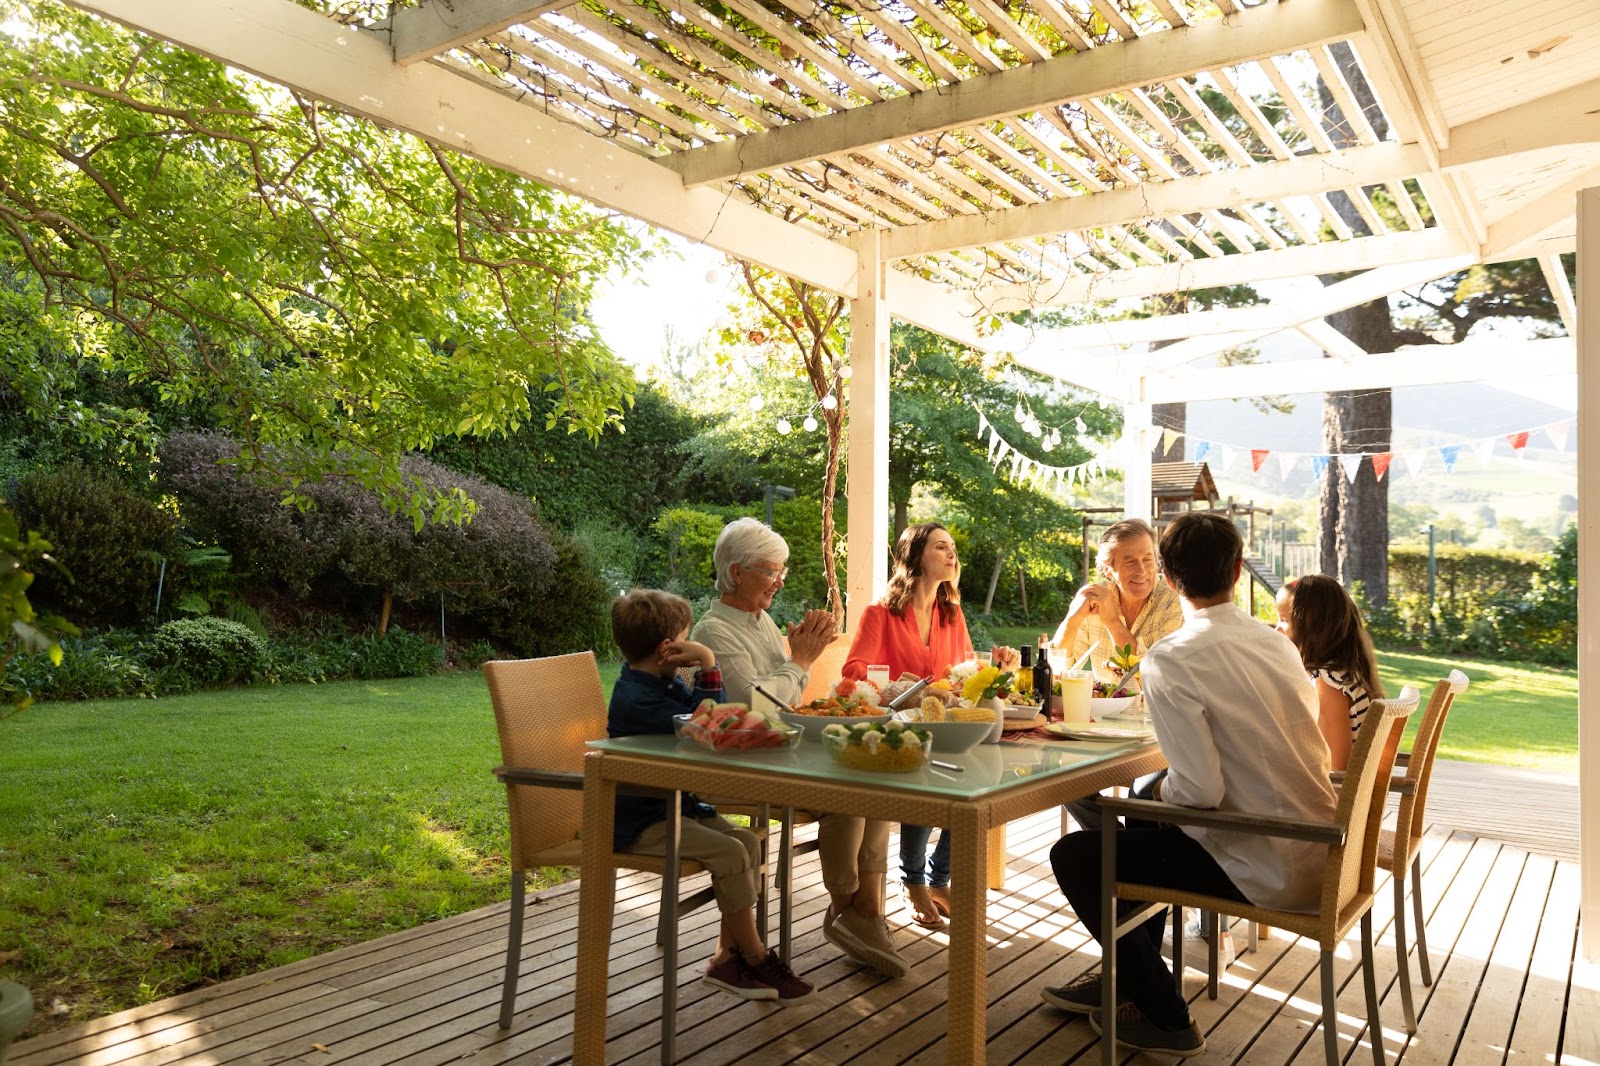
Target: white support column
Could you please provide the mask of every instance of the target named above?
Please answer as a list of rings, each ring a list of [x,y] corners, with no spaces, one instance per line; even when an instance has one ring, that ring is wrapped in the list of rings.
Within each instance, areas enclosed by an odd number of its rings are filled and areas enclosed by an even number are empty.
[[[1124,404],[1124,423],[1121,445],[1123,451],[1124,485],[1124,518],[1152,518],[1152,457],[1153,445],[1151,404],[1144,399],[1146,380],[1142,375],[1137,381],[1136,394],[1142,399]]]
[[[1600,411],[1600,186],[1582,190],[1577,196],[1577,306],[1578,448],[1578,562],[1579,774],[1581,904],[1582,921],[1580,951],[1589,961],[1600,962],[1600,432],[1586,427],[1587,416]]]
[[[858,255],[857,294],[850,307],[850,385],[848,401],[847,535],[848,557],[846,592],[846,630],[852,632],[863,610],[887,591],[889,537],[889,496],[888,492],[890,328],[889,306],[885,300],[888,268],[881,249],[882,231],[866,228],[853,240]]]

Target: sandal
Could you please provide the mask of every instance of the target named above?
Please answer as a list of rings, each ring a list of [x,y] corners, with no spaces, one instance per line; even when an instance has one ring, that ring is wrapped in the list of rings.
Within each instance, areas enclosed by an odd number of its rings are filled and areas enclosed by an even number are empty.
[[[944,918],[949,918],[951,913],[948,886],[930,886],[928,890],[930,898],[939,915]]]
[[[919,926],[932,930],[944,929],[946,923],[941,915],[941,911],[926,885],[905,885],[906,897],[912,908],[913,914],[913,922]],[[948,914],[947,908],[943,913]]]

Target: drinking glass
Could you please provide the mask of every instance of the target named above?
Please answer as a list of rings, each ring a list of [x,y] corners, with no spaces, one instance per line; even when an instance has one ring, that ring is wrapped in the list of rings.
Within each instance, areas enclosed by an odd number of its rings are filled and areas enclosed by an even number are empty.
[[[868,664],[866,679],[876,685],[880,690],[888,685],[891,681],[889,664]]]
[[[1086,723],[1090,721],[1090,702],[1092,695],[1093,672],[1086,670],[1064,670],[1058,676],[1062,691],[1062,721],[1069,723]]]

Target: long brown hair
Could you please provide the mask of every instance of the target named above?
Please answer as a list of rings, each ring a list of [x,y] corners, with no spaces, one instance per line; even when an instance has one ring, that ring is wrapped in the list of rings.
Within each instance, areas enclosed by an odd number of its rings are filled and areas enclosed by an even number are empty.
[[[882,602],[894,615],[900,616],[911,603],[916,583],[922,575],[922,558],[929,536],[935,531],[950,532],[939,522],[928,522],[907,527],[898,538],[894,550],[894,571],[890,579],[888,590]],[[953,619],[955,605],[960,602],[958,561],[956,579],[941,582],[935,591],[935,605],[942,621],[948,623]]]
[[[1307,670],[1328,670],[1341,673],[1349,680],[1362,686],[1371,698],[1383,698],[1383,689],[1379,680],[1374,647],[1358,608],[1346,591],[1335,579],[1324,575],[1308,575],[1286,585],[1290,593],[1289,615],[1293,638]]]

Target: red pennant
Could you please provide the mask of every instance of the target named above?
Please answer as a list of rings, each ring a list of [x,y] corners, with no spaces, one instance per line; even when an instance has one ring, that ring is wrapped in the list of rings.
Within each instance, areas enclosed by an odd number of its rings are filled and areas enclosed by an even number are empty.
[[[1376,480],[1381,481],[1390,465],[1393,458],[1393,452],[1374,453],[1371,458]]]
[[[1514,452],[1519,452],[1527,446],[1529,439],[1530,431],[1523,431],[1510,434],[1506,438],[1510,444]]]
[[[1253,471],[1258,473],[1267,458],[1271,453],[1269,449],[1251,449],[1251,459]]]

